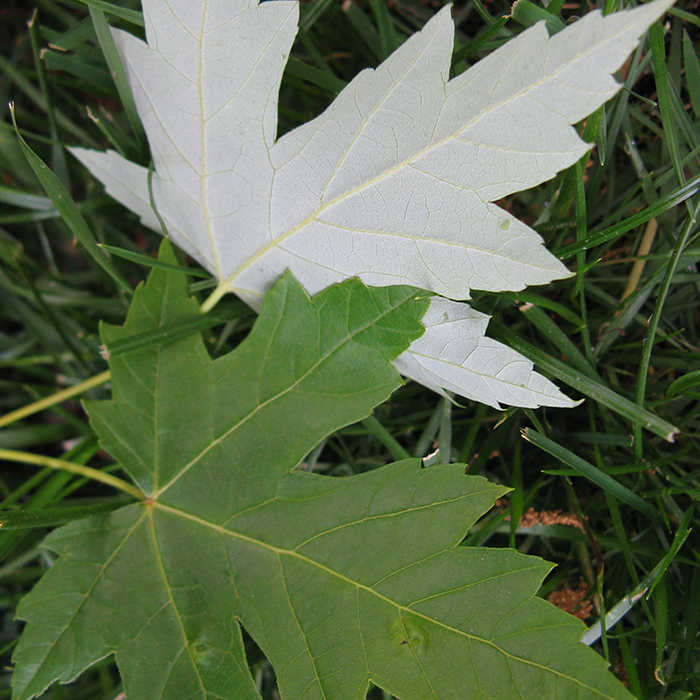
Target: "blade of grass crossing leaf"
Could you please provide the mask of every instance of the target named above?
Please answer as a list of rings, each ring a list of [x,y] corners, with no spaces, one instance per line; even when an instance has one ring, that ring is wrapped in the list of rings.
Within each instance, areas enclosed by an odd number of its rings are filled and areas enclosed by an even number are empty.
[[[675,426],[621,396],[601,383],[583,375],[524,340],[505,327],[492,320],[489,325],[490,335],[523,354],[548,373],[634,423],[639,423],[648,430],[671,442],[679,431]]]
[[[58,508],[49,508],[36,511],[26,510],[8,511],[0,514],[0,526],[4,531],[21,530],[52,527],[73,521],[112,511],[124,505],[123,499],[108,503]]]
[[[13,107],[12,116],[19,142],[24,154],[53,204],[71,231],[82,244],[91,256],[109,275],[115,282],[121,290],[130,295],[133,291],[130,285],[122,276],[106,255],[100,249],[93,234],[69,193],[41,159],[34,153],[21,136],[17,127]]]
[[[117,247],[104,244],[97,244],[101,248],[116,256],[150,268],[157,267],[164,269],[169,269],[200,278],[208,279],[212,276],[207,272],[200,270],[168,264],[146,255],[133,252]]]
[[[523,438],[575,470],[580,474],[621,501],[627,504],[646,515],[656,522],[659,518],[659,514],[650,504],[604,472],[601,471],[594,466],[547,437],[531,429],[527,428],[522,431]]]
[[[694,229],[700,209],[700,198],[694,205],[677,238],[667,264],[664,278],[657,293],[655,308],[649,323],[649,328],[645,338],[637,377],[636,398],[637,403],[640,407],[644,407],[648,374],[655,337],[660,321],[663,308],[681,255],[691,233]],[[636,426],[634,447],[635,451],[635,456],[638,461],[642,461],[643,451],[641,426]]]
[[[137,111],[129,83],[120,59],[103,10],[93,4],[90,4],[90,13],[95,29],[96,34],[118,92],[128,120],[141,146],[145,148],[147,139]]]
[[[61,184],[70,191],[70,182],[65,154],[59,141],[53,105],[46,75],[44,63],[41,57],[38,17],[38,12],[36,8],[28,25],[37,74],[44,102],[44,107],[48,118],[49,130],[52,138],[51,149],[51,162],[52,168]]]
[[[156,330],[133,335],[114,342],[106,346],[105,353],[107,357],[116,357],[135,350],[146,348],[165,341],[172,341],[187,337],[202,331],[227,322],[231,320],[244,317],[252,313],[246,305],[241,302],[232,308],[214,313],[202,314],[188,318],[169,324],[165,324]]]
[[[151,157],[148,168],[147,180],[149,200],[151,208],[155,214],[161,228],[161,232],[165,238],[169,238],[168,230],[164,221],[158,209],[153,190],[153,178],[155,165],[153,160]]]

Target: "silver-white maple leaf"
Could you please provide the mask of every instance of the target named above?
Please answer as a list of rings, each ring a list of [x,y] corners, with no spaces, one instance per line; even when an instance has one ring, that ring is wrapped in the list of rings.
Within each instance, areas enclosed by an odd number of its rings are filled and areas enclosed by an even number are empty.
[[[447,390],[495,406],[574,405],[552,383],[533,371],[530,360],[484,336],[488,317],[454,300],[469,300],[471,290],[512,291],[566,277],[569,270],[543,247],[541,236],[492,202],[509,194],[538,185],[577,161],[590,148],[571,127],[621,89],[613,76],[649,26],[674,2],[662,0],[604,18],[594,11],[550,39],[543,22],[528,29],[458,77],[449,80],[454,28],[447,6],[376,69],[363,70],[319,117],[276,140],[279,83],[297,30],[298,2],[286,0],[143,0],[147,44],[123,31],[113,32],[150,145],[155,168],[152,185],[155,201],[173,241],[214,274],[220,283],[214,299],[231,290],[258,310],[264,295],[288,268],[312,294],[354,275],[371,285],[409,284],[437,293],[424,322],[427,331],[395,362],[402,373],[441,393]],[[116,154],[76,149],[72,151],[104,184],[108,193],[139,215],[146,226],[161,229],[150,204],[147,170]]]

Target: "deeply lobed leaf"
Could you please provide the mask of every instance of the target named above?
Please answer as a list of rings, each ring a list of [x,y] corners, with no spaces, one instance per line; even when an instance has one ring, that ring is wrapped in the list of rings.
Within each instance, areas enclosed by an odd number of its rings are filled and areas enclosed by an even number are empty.
[[[455,300],[469,299],[471,289],[494,291],[517,290],[569,276],[566,267],[543,247],[540,235],[492,202],[506,195],[539,184],[577,161],[589,148],[571,127],[614,95],[621,88],[612,76],[649,26],[673,1],[662,0],[604,18],[594,11],[550,39],[543,22],[531,28],[455,79],[449,80],[454,28],[447,6],[376,69],[360,72],[322,115],[276,140],[276,104],[280,81],[297,28],[298,4],[287,0],[259,4],[257,0],[145,0],[146,44],[123,31],[114,33],[151,146],[155,165],[154,198],[174,240],[220,280],[218,295],[232,290],[257,310],[266,291],[289,269],[312,294],[354,275],[373,285],[411,284]],[[532,371],[532,364],[492,341],[473,353],[485,331],[485,323],[428,323],[434,341],[410,348],[398,363],[403,373],[444,394],[446,389],[497,407],[502,402],[520,406],[573,405],[554,385]],[[116,154],[74,149],[74,153],[104,183],[109,193],[141,216],[144,223],[160,231],[148,194],[147,171]]]
[[[115,652],[129,700],[259,697],[247,667],[239,621],[275,664],[282,698],[363,698],[370,680],[401,698],[496,697],[627,698],[626,690],[605,671],[605,661],[579,642],[583,624],[534,596],[549,564],[511,551],[458,547],[467,529],[506,489],[464,474],[464,465],[438,465],[422,470],[420,460],[408,460],[351,478],[329,478],[293,469],[302,457],[329,432],[364,416],[401,382],[390,361],[421,333],[427,299],[406,286],[368,289],[357,279],[330,288],[311,300],[288,273],[267,297],[251,335],[233,353],[212,362],[198,336],[129,351],[111,360],[114,400],[87,405],[103,446],[113,453],[145,494],[144,501],[108,515],[72,523],[54,532],[45,543],[61,556],[21,605],[17,614],[29,622],[15,653],[14,691],[16,700],[29,700],[55,680],[68,682],[95,661]],[[195,310],[180,272],[155,268],[147,285],[138,288],[125,327],[102,329],[107,342],[182,319]],[[175,261],[165,242],[161,259]]]

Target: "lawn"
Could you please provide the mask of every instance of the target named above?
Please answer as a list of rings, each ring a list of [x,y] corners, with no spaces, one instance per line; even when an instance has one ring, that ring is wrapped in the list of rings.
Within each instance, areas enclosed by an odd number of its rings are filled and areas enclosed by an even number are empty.
[[[407,456],[467,464],[466,471],[513,489],[469,531],[464,545],[512,548],[557,564],[538,593],[590,626],[585,638],[638,699],[700,698],[700,526],[694,505],[700,496],[700,222],[700,27],[697,0],[681,0],[649,33],[618,76],[625,89],[579,126],[583,138],[594,144],[591,154],[549,182],[498,203],[540,233],[548,247],[575,274],[569,279],[515,293],[473,293],[473,307],[493,317],[487,334],[527,356],[570,397],[585,400],[573,409],[496,409],[455,397],[454,403],[411,381],[365,419],[329,435],[304,460],[305,470],[338,477],[364,473]],[[14,617],[17,606],[56,558],[41,546],[42,538],[59,524],[123,506],[128,496],[110,487],[108,476],[125,477],[101,446],[79,400],[111,397],[99,324],[124,324],[131,290],[147,277],[162,238],[109,197],[66,147],[113,148],[147,166],[150,158],[136,117],[111,74],[95,26],[105,21],[143,37],[139,0],[97,1],[92,16],[86,0],[4,0],[0,12],[0,426],[0,650],[0,695],[11,696],[12,653],[23,627]],[[310,0],[302,3],[300,28],[280,90],[279,135],[317,116],[362,68],[378,65],[444,5],[440,0]],[[457,0],[452,11],[457,27],[453,77],[543,17],[552,33],[591,9],[588,5],[552,0],[547,8],[522,0],[513,9],[503,0]],[[230,294],[200,326],[210,356],[223,356],[246,338],[256,316]],[[113,657],[106,657],[72,684],[49,689],[50,698],[114,700],[123,690]],[[18,143],[9,102],[26,145],[45,162],[77,206],[58,212]],[[274,670],[249,637],[245,638],[248,660],[262,697],[277,698]],[[179,265],[193,268],[189,290],[202,304],[215,282],[184,252]],[[59,460],[100,470],[105,479],[62,469]],[[389,696],[373,687],[371,697]],[[609,0],[605,12],[619,9]]]

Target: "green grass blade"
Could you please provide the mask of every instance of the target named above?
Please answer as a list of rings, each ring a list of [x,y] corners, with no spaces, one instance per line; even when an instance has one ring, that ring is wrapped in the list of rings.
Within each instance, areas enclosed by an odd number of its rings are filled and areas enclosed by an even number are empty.
[[[566,25],[557,15],[553,14],[544,8],[534,4],[528,0],[518,0],[513,6],[511,15],[514,20],[526,28],[530,27],[540,21],[545,21],[546,26],[550,36],[564,29]]]
[[[598,378],[597,372],[564,331],[541,309],[532,305],[520,308],[523,314],[544,336],[550,340],[563,356],[581,372],[594,379]]]
[[[131,285],[125,280],[104,252],[100,250],[93,234],[72,198],[55,175],[51,172],[44,162],[34,153],[21,136],[17,128],[13,106],[12,116],[20,146],[24,154],[54,206],[70,229],[91,256],[107,273],[113,279],[120,289],[128,294],[133,292]]]
[[[46,74],[44,61],[42,60],[40,42],[38,20],[38,12],[36,8],[28,25],[37,74],[44,102],[44,106],[48,119],[49,128],[52,140],[51,147],[51,165],[58,179],[66,189],[70,190],[70,181],[65,154],[59,140],[54,110]]]
[[[301,32],[308,32],[312,27],[333,5],[336,0],[313,0],[311,3],[300,6],[300,19],[299,24]]]
[[[144,27],[145,23],[141,12],[118,6],[110,2],[103,0],[76,0],[92,9],[93,8],[100,9],[106,13],[119,18],[137,26]]]
[[[111,502],[96,504],[69,507],[49,508],[38,510],[21,510],[0,512],[0,527],[5,531],[53,527],[69,522],[112,511],[126,504],[124,499],[112,499]]]
[[[646,578],[642,581],[610,610],[606,615],[605,624],[607,630],[616,624],[646,595],[652,590],[656,583],[664,574],[674,556],[689,534],[688,530],[679,527],[671,549],[667,554],[654,568]],[[584,644],[591,645],[600,638],[602,624],[598,621],[586,631],[581,640]]]
[[[146,266],[150,268],[157,267],[185,273],[194,277],[209,279],[211,278],[211,274],[202,270],[195,269],[169,264],[154,258],[117,247],[98,243],[99,247],[118,257]]]
[[[685,176],[682,165],[675,122],[671,105],[670,89],[665,57],[664,34],[661,24],[657,20],[648,31],[652,49],[652,59],[656,84],[659,109],[664,130],[665,143],[676,173],[680,185],[685,185]]]
[[[346,82],[334,75],[322,70],[309,65],[291,56],[285,68],[285,73],[327,90],[334,94],[338,93],[345,87]]]
[[[453,56],[453,63],[457,63],[469,57],[473,54],[480,50],[483,45],[497,35],[505,26],[511,17],[504,16],[497,19],[494,23],[489,25],[479,32],[475,38],[463,46],[456,50]]]
[[[38,211],[51,212],[56,212],[53,203],[48,198],[17,190],[14,188],[0,184],[0,202],[14,206]]]
[[[175,341],[235,319],[245,318],[253,313],[243,302],[236,302],[225,307],[220,307],[215,311],[195,316],[170,324],[165,324],[157,330],[133,335],[106,345],[104,353],[107,358],[114,357],[166,341]]]
[[[673,382],[668,389],[666,393],[666,398],[670,398],[700,384],[700,370],[695,370],[684,375]]]
[[[113,38],[103,10],[91,3],[90,12],[97,37],[108,65],[128,120],[141,146],[145,149],[147,141],[146,135],[140,120],[129,82],[123,67]]]
[[[688,93],[693,111],[695,115],[696,119],[700,119],[700,63],[692,42],[686,30],[683,31],[683,50],[685,73]]]
[[[678,428],[647,410],[626,399],[599,382],[583,375],[572,368],[531,344],[500,324],[492,320],[489,325],[489,334],[527,357],[546,372],[629,420],[634,424],[638,424],[669,442],[673,442],[676,435],[680,432]]]
[[[411,456],[378,420],[372,415],[362,420],[362,425],[385,446],[392,456],[397,461],[411,458]]]
[[[562,462],[619,500],[634,508],[654,521],[660,520],[660,516],[654,507],[649,503],[601,470],[540,433],[526,427],[522,432],[523,438]]]
[[[18,70],[0,52],[0,71],[15,83],[28,98],[41,109],[44,110],[45,106],[41,92]],[[94,148],[98,147],[97,143],[88,132],[76,125],[66,114],[59,110],[55,110],[55,116],[57,125],[80,140],[81,142]]]
[[[637,403],[640,407],[644,406],[649,368],[655,337],[660,321],[661,315],[680,257],[692,231],[694,230],[700,208],[700,201],[698,201],[677,238],[667,265],[664,278],[657,293],[655,308],[649,323],[649,328],[644,343],[638,373],[636,395]],[[639,461],[642,457],[642,441],[641,428],[638,424],[635,431],[635,455]]]
[[[61,51],[70,51],[84,44],[94,36],[94,28],[90,19],[86,17],[80,23],[73,27],[63,34],[50,41],[49,47]]]
[[[693,196],[700,190],[700,175],[688,183],[662,198],[655,204],[617,224],[586,238],[585,240],[560,248],[556,253],[559,258],[563,260],[602,244],[613,240],[636,227],[647,222],[651,219],[657,217]]]

